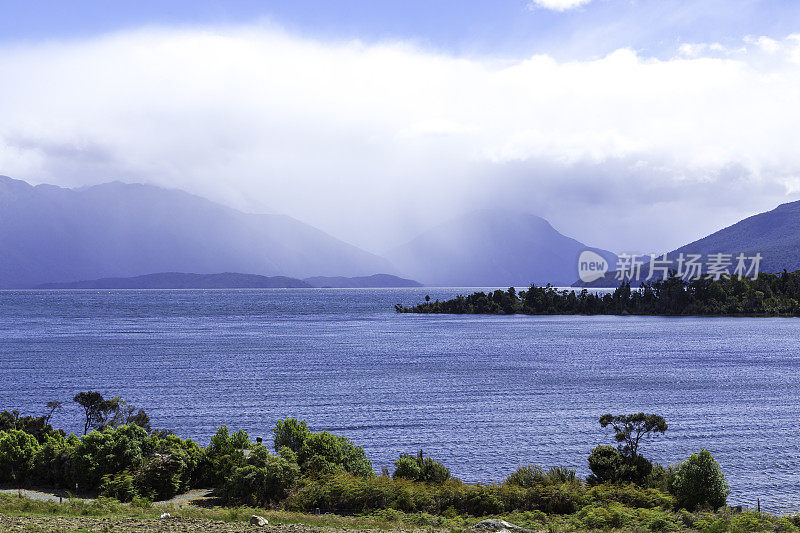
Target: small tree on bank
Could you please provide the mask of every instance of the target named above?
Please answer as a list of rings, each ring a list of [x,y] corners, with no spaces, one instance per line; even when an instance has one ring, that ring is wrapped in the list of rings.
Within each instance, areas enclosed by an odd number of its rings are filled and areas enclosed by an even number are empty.
[[[702,449],[699,453],[693,454],[680,465],[674,479],[672,488],[680,506],[690,511],[706,505],[715,510],[725,505],[730,491],[724,475],[719,465],[708,450]]]
[[[603,429],[610,425],[615,431],[614,439],[619,443],[620,453],[633,459],[637,458],[640,441],[649,434],[663,433],[669,428],[663,417],[653,414],[638,413],[626,415],[616,415],[606,414],[600,417],[599,422]]]

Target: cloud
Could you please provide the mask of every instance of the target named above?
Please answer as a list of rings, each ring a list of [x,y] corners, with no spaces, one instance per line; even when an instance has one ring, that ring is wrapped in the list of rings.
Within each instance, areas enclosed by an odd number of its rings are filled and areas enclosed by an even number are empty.
[[[558,11],[564,11],[579,7],[588,4],[592,0],[531,0],[528,8],[534,9],[538,7]]]
[[[800,155],[796,142],[800,120],[800,38],[777,39],[778,49],[766,55],[758,42],[746,43],[747,53],[720,54],[712,45],[673,59],[652,59],[625,48],[589,61],[559,61],[542,54],[511,61],[446,55],[399,43],[328,42],[295,36],[272,27],[234,27],[219,29],[145,29],[79,41],[8,46],[0,50],[0,173],[37,182],[82,185],[117,179],[179,187],[240,208],[290,214],[378,252],[443,219],[475,206],[507,205],[548,216],[558,228],[596,245],[617,249],[667,249],[716,229],[718,225],[789,199],[800,178]]]

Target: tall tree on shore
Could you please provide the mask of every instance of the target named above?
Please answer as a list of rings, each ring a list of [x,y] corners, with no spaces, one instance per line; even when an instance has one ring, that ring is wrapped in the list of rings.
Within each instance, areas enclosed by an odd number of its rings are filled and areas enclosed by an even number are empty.
[[[88,433],[90,429],[102,429],[107,426],[112,417],[118,413],[120,408],[120,400],[119,396],[106,400],[99,392],[91,391],[78,393],[72,400],[79,404],[84,410],[85,416],[84,435]]]
[[[633,459],[637,458],[640,440],[649,434],[663,433],[669,428],[663,417],[653,414],[637,413],[626,415],[617,415],[605,414],[599,418],[600,425],[604,428],[611,426],[615,433],[614,438],[619,443],[621,453]]]

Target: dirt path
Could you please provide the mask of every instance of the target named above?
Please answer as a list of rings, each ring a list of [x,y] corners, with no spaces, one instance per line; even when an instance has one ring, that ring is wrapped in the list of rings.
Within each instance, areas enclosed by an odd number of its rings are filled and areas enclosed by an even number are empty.
[[[39,501],[55,502],[68,501],[66,497],[59,496],[59,494],[25,489],[0,489],[0,494],[8,494],[14,496],[21,493],[23,497]],[[185,504],[200,499],[208,498],[214,490],[210,489],[195,489],[186,493],[178,495],[169,500],[153,502],[154,505],[167,505],[176,504],[174,505]],[[72,500],[87,501],[92,501],[92,498],[72,498]]]
[[[57,494],[23,489],[1,489],[0,493],[4,494],[8,494],[13,496],[21,493],[23,497],[38,501],[59,502],[61,497]],[[91,501],[91,499],[77,498],[72,498],[73,500],[86,501]],[[67,497],[63,497],[64,502],[68,501]]]

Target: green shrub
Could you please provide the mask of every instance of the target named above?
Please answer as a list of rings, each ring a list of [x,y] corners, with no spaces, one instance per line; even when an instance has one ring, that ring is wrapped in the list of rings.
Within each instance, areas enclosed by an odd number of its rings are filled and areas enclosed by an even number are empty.
[[[191,487],[201,485],[204,481],[201,467],[205,460],[204,450],[196,443],[190,439],[184,440],[174,435],[166,435],[162,437],[156,434],[151,434],[147,448],[149,457],[166,456],[177,462],[178,481],[177,492],[188,491]]]
[[[154,500],[163,500],[172,498],[181,491],[184,472],[187,466],[181,455],[177,454],[157,454],[146,461],[140,470],[136,473],[135,480],[138,494]]]
[[[104,476],[112,476],[116,474],[136,472],[141,468],[145,459],[143,448],[148,437],[146,430],[135,425],[104,428],[102,432],[94,431],[84,436],[80,440],[75,448],[72,459],[76,478],[81,490],[95,490],[99,487]]]
[[[678,505],[692,511],[703,505],[707,505],[716,510],[725,505],[729,492],[729,488],[724,475],[719,465],[708,450],[703,449],[698,454],[693,454],[679,466],[673,481],[673,492],[677,499]]]
[[[0,480],[5,482],[12,481],[18,482],[26,480],[33,471],[34,463],[34,458],[39,450],[39,444],[34,436],[20,430],[12,429],[5,431],[0,431]]]
[[[257,445],[252,451],[246,466],[235,469],[227,481],[223,492],[228,501],[242,505],[263,506],[274,504],[284,499],[299,477],[300,469],[297,463],[295,454],[287,447],[282,448],[281,456],[274,456],[269,454],[265,447]]]
[[[630,507],[647,509],[660,508],[668,509],[673,507],[675,502],[674,498],[670,495],[655,489],[648,489],[640,487],[634,484],[621,484],[605,483],[607,484],[597,485],[592,487],[587,491],[586,495],[589,501],[604,503],[618,502]]]
[[[374,476],[372,464],[361,447],[354,445],[349,439],[323,431],[318,433],[312,433],[305,440],[298,454],[298,461],[303,471],[320,474],[327,474],[340,470],[357,476]]]
[[[283,420],[278,420],[273,430],[274,436],[274,448],[276,452],[285,446],[297,454],[300,452],[306,440],[311,434],[305,421],[299,421],[293,418]]]
[[[546,475],[548,482],[552,484],[577,483],[577,476],[574,470],[564,467],[558,466],[560,467],[552,467],[547,471]]]
[[[644,486],[662,491],[663,492],[671,492],[675,474],[677,471],[677,466],[671,466],[665,467],[659,464],[654,464],[650,474],[644,479]]]
[[[528,465],[520,467],[506,479],[506,483],[509,484],[519,486],[525,488],[529,488],[534,486],[547,484],[549,479],[541,466],[532,463]]]
[[[395,464],[394,478],[401,478],[430,483],[444,483],[450,476],[450,471],[441,463],[430,457],[425,457],[421,449],[417,455],[406,454],[402,454]]]
[[[216,487],[222,487],[228,478],[235,469],[245,466],[245,450],[250,448],[251,444],[247,433],[241,430],[231,434],[227,426],[221,426],[212,438],[205,452],[208,470],[208,477],[207,481]]]
[[[39,449],[34,459],[34,477],[41,483],[56,488],[74,488],[74,478],[72,460],[72,456],[77,445],[79,439],[72,434],[67,438],[60,435],[46,437],[46,441]]]
[[[103,476],[100,485],[100,494],[105,497],[112,498],[122,502],[129,502],[140,495],[136,488],[133,475],[126,472],[108,474]]]
[[[593,449],[588,459],[589,467],[592,473],[587,479],[588,484],[600,484],[608,482],[626,482],[640,484],[644,484],[651,472],[653,467],[651,462],[639,455],[632,457],[626,456],[613,446],[601,445]]]

